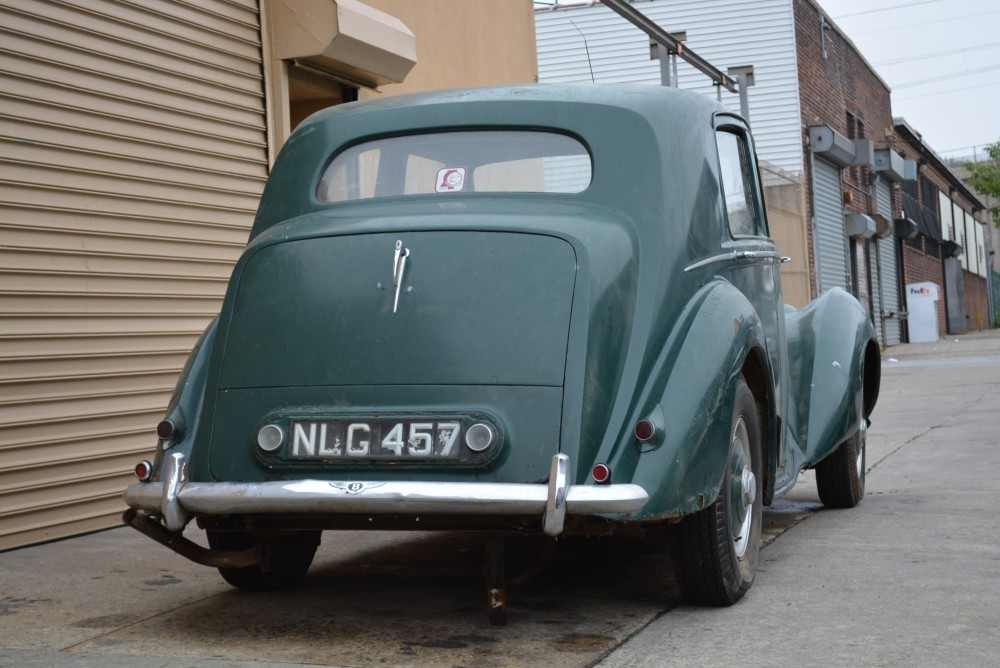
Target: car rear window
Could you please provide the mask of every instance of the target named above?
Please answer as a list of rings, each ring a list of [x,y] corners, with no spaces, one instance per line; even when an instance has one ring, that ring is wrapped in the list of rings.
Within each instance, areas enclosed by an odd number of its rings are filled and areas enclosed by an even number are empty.
[[[592,167],[590,155],[582,143],[571,137],[552,131],[460,131],[400,136],[375,140],[353,146],[336,155],[323,173],[317,191],[319,201],[332,202],[422,194],[445,196],[457,193],[491,192],[577,193],[587,189],[591,180]]]

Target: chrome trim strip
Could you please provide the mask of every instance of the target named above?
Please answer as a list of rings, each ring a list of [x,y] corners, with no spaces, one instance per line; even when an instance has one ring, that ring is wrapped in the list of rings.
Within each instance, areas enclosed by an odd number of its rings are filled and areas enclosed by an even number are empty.
[[[775,251],[732,251],[732,252],[716,255],[700,260],[689,265],[684,270],[685,273],[714,263],[726,261],[747,260],[775,259],[781,262],[785,261],[779,253]]]
[[[642,486],[631,484],[567,486],[565,476],[557,475],[555,484],[479,483],[453,482],[375,482],[353,483],[312,480],[253,483],[208,483],[194,482],[181,485],[174,496],[175,506],[163,506],[162,501],[169,483],[134,483],[125,490],[124,498],[129,507],[172,517],[170,528],[177,526],[177,517],[190,514],[303,513],[383,513],[463,515],[541,515],[551,530],[563,531],[560,513],[574,515],[624,513],[640,510],[649,499]],[[568,473],[568,456],[556,455],[552,466]],[[555,490],[550,512],[550,490]]]
[[[693,263],[685,268],[683,272],[688,272],[693,270],[699,268],[718,262],[735,260],[737,256],[735,250],[733,252],[712,256]]]
[[[779,253],[775,251],[743,251],[735,254],[735,259],[782,259]]]

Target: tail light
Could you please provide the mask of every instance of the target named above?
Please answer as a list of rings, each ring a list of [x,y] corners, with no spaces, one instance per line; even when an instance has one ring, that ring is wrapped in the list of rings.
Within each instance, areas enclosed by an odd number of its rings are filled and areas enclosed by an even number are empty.
[[[141,482],[147,482],[151,479],[153,470],[152,464],[146,460],[141,461],[135,466],[134,473],[137,479]]]
[[[635,436],[637,440],[644,443],[653,440],[657,435],[657,429],[655,424],[652,420],[644,419],[636,424],[634,431]]]
[[[592,470],[592,476],[595,482],[599,484],[607,484],[611,482],[611,472],[609,467],[603,463],[597,463]]]

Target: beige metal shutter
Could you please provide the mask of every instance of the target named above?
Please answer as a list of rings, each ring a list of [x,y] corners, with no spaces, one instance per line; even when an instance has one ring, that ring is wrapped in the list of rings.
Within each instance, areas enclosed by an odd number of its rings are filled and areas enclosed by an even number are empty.
[[[125,507],[120,497],[135,463],[155,446],[154,425],[161,418],[179,369],[194,341],[218,309],[231,268],[245,241],[267,172],[259,17],[256,0],[0,0],[0,429],[0,549],[111,526]]]

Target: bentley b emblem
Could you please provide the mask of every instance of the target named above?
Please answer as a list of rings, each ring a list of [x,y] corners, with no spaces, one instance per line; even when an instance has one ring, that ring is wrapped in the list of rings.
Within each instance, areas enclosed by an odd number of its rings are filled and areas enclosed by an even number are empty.
[[[355,495],[360,494],[369,489],[380,487],[387,483],[381,482],[351,482],[347,483],[343,482],[329,482],[331,486],[344,491],[348,494]]]

